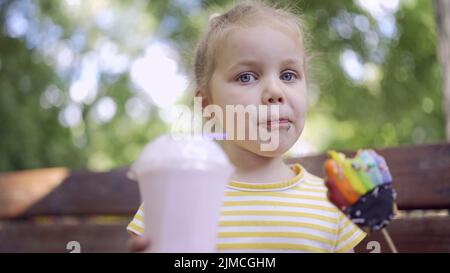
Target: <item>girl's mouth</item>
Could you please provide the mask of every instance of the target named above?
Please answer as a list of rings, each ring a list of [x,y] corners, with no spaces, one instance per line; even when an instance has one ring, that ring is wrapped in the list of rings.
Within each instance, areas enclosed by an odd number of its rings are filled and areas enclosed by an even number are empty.
[[[289,119],[285,118],[280,118],[282,119],[274,120],[267,121],[266,126],[269,128],[290,128],[291,124],[291,121]]]

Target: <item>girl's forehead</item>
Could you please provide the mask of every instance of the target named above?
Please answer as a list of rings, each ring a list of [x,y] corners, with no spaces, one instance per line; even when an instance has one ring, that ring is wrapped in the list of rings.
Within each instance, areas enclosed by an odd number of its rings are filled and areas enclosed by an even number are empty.
[[[296,44],[296,46],[302,46],[303,42],[301,37],[289,28],[278,25],[260,24],[262,25],[246,26],[236,26],[229,29],[224,37],[222,41],[225,45],[231,43],[239,44],[246,43],[251,43],[252,41],[256,41],[260,42],[265,40],[269,44],[273,38],[279,38],[283,37],[283,43]]]
[[[229,30],[229,31],[222,41],[218,51],[217,52],[218,63],[226,64],[233,63],[239,60],[246,59],[250,60],[254,59],[262,61],[265,59],[280,60],[286,61],[287,59],[292,60],[297,60],[300,62],[304,52],[301,39],[292,34],[292,32],[283,30],[278,27],[265,26],[240,27]]]

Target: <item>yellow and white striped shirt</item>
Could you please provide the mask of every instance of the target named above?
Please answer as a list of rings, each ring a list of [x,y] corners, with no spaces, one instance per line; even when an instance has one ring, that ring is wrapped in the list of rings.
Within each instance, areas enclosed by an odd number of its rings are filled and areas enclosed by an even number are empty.
[[[219,252],[347,252],[356,246],[367,235],[354,224],[338,209],[327,199],[327,190],[322,179],[309,173],[299,163],[290,167],[298,174],[293,179],[272,183],[248,183],[231,181],[228,185],[226,190],[219,223],[217,248]],[[141,205],[134,218],[127,227],[127,230],[138,235],[142,235],[144,231],[143,206]]]

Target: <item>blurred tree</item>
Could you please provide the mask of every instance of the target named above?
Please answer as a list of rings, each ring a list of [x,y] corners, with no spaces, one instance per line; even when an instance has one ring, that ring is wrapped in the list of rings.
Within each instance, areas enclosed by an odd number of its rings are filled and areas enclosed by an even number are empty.
[[[4,171],[53,166],[68,166],[72,168],[90,168],[98,170],[104,170],[131,162],[146,142],[166,129],[166,125],[159,120],[157,110],[152,108],[147,98],[136,92],[130,79],[128,59],[140,55],[152,30],[152,17],[135,5],[127,9],[121,1],[113,1],[111,6],[103,6],[104,10],[122,11],[125,15],[118,14],[117,22],[111,22],[107,11],[103,15],[95,14],[103,9],[75,1],[41,1],[37,3],[27,0],[1,1],[0,66],[1,105],[0,114],[2,123],[0,151],[0,171]],[[135,36],[129,35],[128,39],[143,34],[141,40],[127,40],[123,32],[129,32],[128,22],[134,13],[142,14],[142,18],[135,29]],[[104,19],[94,20],[96,16]],[[131,115],[127,115],[127,107]]]
[[[72,144],[70,130],[61,126],[58,121],[58,111],[54,109],[42,109],[40,103],[42,93],[50,83],[58,85],[60,81],[54,72],[52,67],[44,63],[40,55],[34,50],[28,48],[23,40],[13,38],[0,34],[0,122],[1,126],[0,135],[0,171],[58,165],[68,165],[74,167],[81,167],[85,158],[85,153]],[[1,14],[4,19],[5,7],[1,6]],[[4,29],[4,21],[0,20],[0,28]]]
[[[450,0],[434,0],[434,4],[436,16],[436,22],[439,35],[439,39],[438,50],[442,67],[443,72],[442,72],[444,84],[443,92],[444,94],[444,102],[446,117],[446,131],[447,141],[450,141]]]
[[[396,1],[382,2],[392,6],[373,6],[375,1],[340,2],[328,6],[325,1],[312,1],[303,9],[313,11],[305,15],[312,34],[312,50],[318,53],[316,72],[320,91],[316,106],[311,111],[312,116],[327,114],[331,122],[321,132],[329,138],[328,147],[356,149],[362,147],[379,147],[415,143],[424,143],[442,140],[444,136],[443,124],[442,97],[440,90],[441,78],[435,50],[436,36],[433,20],[432,4],[427,1],[404,1],[395,6]]]
[[[67,0],[63,1],[0,0],[0,120],[2,125],[0,151],[0,171],[63,165],[75,168],[88,167],[99,171],[128,164],[134,160],[146,142],[163,132],[169,130],[170,116],[162,105],[178,96],[178,90],[183,86],[192,91],[192,81],[183,82],[182,74],[191,75],[193,48],[211,13],[225,11],[234,1],[172,0],[168,1],[122,0],[100,1]],[[436,33],[432,2],[412,0],[404,1],[285,1],[278,1],[301,9],[310,34],[308,38],[311,58],[310,109],[306,128],[302,137],[322,151],[329,149],[355,149],[363,147],[379,147],[442,141],[445,137],[445,129],[441,75],[436,52]],[[192,98],[192,92],[185,92],[178,101],[188,103]]]

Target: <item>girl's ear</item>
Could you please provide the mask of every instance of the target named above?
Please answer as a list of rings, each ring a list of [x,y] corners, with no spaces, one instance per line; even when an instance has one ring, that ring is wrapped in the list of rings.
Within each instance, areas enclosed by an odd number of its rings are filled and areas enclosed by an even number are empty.
[[[213,103],[212,102],[210,98],[206,93],[204,89],[200,88],[196,90],[195,97],[201,97],[202,99],[202,108],[204,108],[209,105]]]

